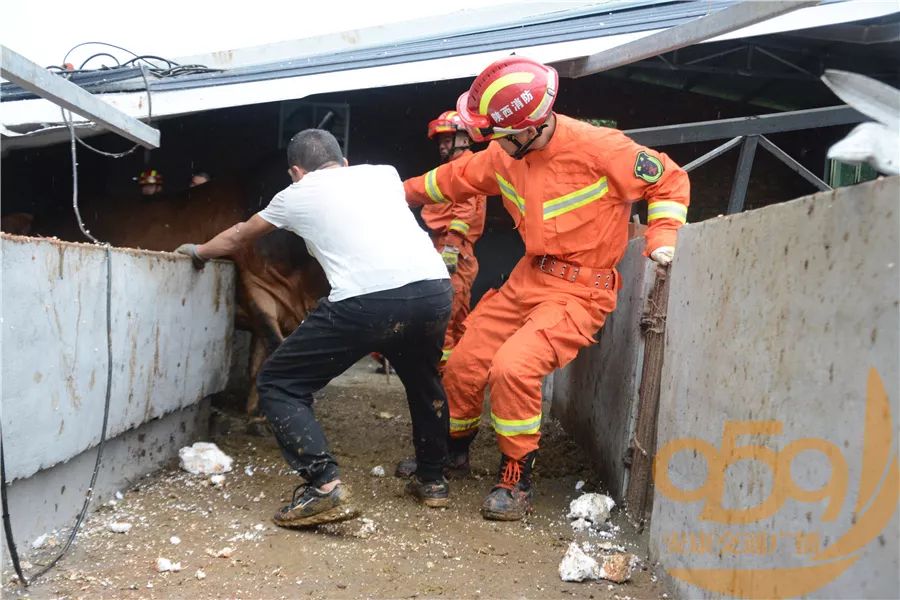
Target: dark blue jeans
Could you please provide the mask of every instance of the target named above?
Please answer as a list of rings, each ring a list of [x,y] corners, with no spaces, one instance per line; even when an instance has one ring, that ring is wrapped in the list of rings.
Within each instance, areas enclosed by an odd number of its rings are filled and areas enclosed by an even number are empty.
[[[451,310],[452,290],[449,280],[418,281],[396,289],[372,293],[336,302],[324,300],[266,361],[257,378],[260,408],[271,424],[285,459],[310,484],[321,485],[338,477],[338,465],[328,449],[327,440],[313,413],[313,394],[370,352],[379,352],[388,358],[405,388],[411,417],[418,473],[423,480],[439,480],[446,459],[449,430],[449,411],[437,368],[441,355],[444,336]]]

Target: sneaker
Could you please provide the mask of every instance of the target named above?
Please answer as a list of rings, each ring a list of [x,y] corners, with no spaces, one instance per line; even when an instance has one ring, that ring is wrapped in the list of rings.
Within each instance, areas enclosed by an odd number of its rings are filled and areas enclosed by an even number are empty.
[[[444,476],[449,479],[462,479],[468,477],[471,473],[471,466],[469,460],[469,455],[467,451],[462,453],[451,453],[448,457],[448,462],[444,469]],[[417,463],[415,458],[407,458],[398,462],[395,468],[395,476],[401,478],[408,478],[415,474],[417,469]]]
[[[423,481],[414,475],[406,485],[406,492],[415,497],[418,501],[426,506],[433,508],[443,508],[449,506],[449,484],[445,478],[433,481]]]
[[[537,452],[533,451],[518,461],[504,455],[501,458],[498,482],[482,503],[481,510],[482,515],[485,519],[507,521],[520,520],[532,510],[533,490],[531,476]]]
[[[346,485],[339,484],[329,492],[321,492],[312,485],[302,484],[295,489],[291,503],[280,509],[273,517],[273,522],[278,526],[290,528],[297,528],[308,527],[326,523],[338,522],[358,517],[359,511],[354,507],[350,506],[350,492]]]

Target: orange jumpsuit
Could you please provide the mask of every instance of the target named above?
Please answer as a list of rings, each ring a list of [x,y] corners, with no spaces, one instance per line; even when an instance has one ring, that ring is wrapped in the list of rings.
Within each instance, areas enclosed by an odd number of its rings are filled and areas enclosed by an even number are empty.
[[[494,142],[486,150],[446,164],[403,183],[410,204],[455,202],[475,194],[500,195],[523,240],[527,251],[501,289],[487,293],[465,323],[465,333],[447,364],[443,381],[449,401],[451,437],[473,436],[480,423],[485,385],[491,386],[491,416],[501,453],[518,460],[538,447],[541,418],[541,381],[544,376],[573,360],[579,349],[592,343],[608,314],[615,308],[618,277],[614,269],[626,250],[631,204],[643,198],[649,202],[645,255],[662,246],[674,246],[678,228],[685,222],[689,197],[688,175],[666,155],[641,146],[617,130],[597,127],[557,114],[556,128],[548,144],[516,161]]]
[[[463,334],[463,323],[470,311],[471,289],[478,272],[478,263],[474,253],[474,245],[483,233],[486,213],[486,197],[480,193],[461,197],[459,201],[441,203],[430,201],[423,207],[421,215],[430,233],[436,250],[440,253],[445,245],[456,246],[460,251],[457,269],[451,276],[451,283],[454,291],[452,309],[443,347],[442,362],[447,361],[453,349]],[[467,149],[453,160],[466,160],[473,153]]]

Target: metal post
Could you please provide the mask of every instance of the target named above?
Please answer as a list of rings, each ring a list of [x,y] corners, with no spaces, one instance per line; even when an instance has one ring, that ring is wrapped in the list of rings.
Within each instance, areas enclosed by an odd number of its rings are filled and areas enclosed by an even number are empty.
[[[727,213],[732,214],[738,213],[742,211],[744,206],[750,176],[758,141],[758,135],[746,136],[741,149],[738,164],[730,197]]]

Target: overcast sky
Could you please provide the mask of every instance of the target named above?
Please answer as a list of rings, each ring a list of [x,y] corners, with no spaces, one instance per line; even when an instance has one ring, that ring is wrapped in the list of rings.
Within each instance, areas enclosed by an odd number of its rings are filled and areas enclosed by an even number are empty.
[[[460,10],[505,3],[497,0],[455,0],[445,1],[423,0],[342,0],[254,0],[244,3],[202,0],[153,0],[137,3],[108,0],[83,0],[77,4],[45,0],[5,0],[0,9],[0,41],[7,47],[44,66],[61,64],[67,51],[80,42],[101,41],[121,46],[139,54],[152,54],[170,58],[296,39],[449,13]],[[101,49],[95,46],[76,50],[69,59],[77,68],[84,59]]]

